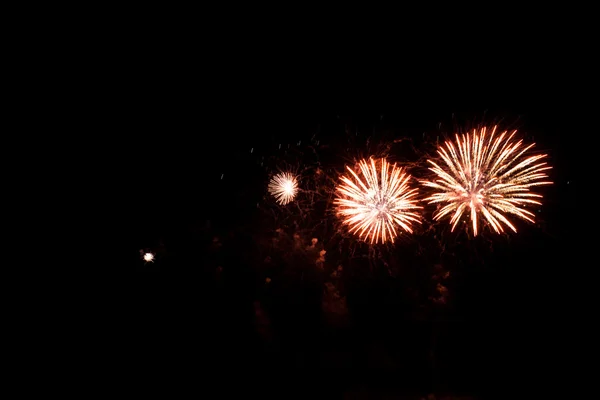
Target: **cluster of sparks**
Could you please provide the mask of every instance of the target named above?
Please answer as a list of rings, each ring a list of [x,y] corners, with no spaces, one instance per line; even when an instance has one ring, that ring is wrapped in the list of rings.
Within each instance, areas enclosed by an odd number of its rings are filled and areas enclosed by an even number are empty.
[[[295,197],[298,191],[298,182],[296,176],[291,173],[287,172],[283,172],[273,176],[268,186],[268,190],[275,198],[278,203],[282,205],[285,205],[291,202]]]
[[[361,240],[376,244],[394,240],[398,236],[397,227],[412,233],[412,222],[420,223],[419,215],[413,211],[420,208],[417,204],[417,190],[410,187],[409,182],[411,178],[403,169],[389,164],[385,159],[372,160],[361,160],[358,164],[362,177],[349,167],[347,167],[349,175],[340,177],[341,182],[336,189],[338,196],[334,201],[337,207],[337,213],[342,219],[342,223],[348,226],[350,233],[357,234]]]
[[[453,231],[464,215],[470,218],[474,236],[478,235],[481,216],[496,233],[504,232],[503,224],[515,232],[518,231],[508,218],[510,214],[534,223],[534,215],[526,206],[540,205],[542,196],[531,192],[532,187],[553,183],[543,180],[548,177],[544,171],[551,169],[543,160],[547,154],[531,155],[527,154],[534,144],[525,146],[522,140],[515,140],[516,131],[496,134],[496,126],[490,132],[485,128],[462,135],[457,134],[455,142],[447,141],[437,149],[442,162],[428,161],[435,176],[434,180],[420,182],[424,185],[436,191],[424,200],[430,203],[439,203],[440,207],[433,217],[435,221],[449,217]]]

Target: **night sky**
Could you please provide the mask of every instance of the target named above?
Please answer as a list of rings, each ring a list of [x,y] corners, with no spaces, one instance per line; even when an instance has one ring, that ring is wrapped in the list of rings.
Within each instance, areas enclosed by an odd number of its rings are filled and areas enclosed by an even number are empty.
[[[330,79],[328,73],[269,80],[269,74],[216,74],[213,69],[196,74],[170,67],[166,76],[159,67],[132,67],[126,87],[110,107],[119,125],[119,149],[112,162],[121,167],[118,181],[122,228],[119,237],[126,250],[116,272],[121,284],[118,342],[127,363],[145,368],[190,365],[199,370],[293,371],[298,368],[320,377],[344,370],[344,377],[323,384],[336,393],[365,389],[389,393],[488,393],[498,387],[530,387],[557,376],[558,359],[570,359],[571,351],[558,345],[568,322],[577,319],[572,310],[572,276],[563,272],[579,261],[573,250],[579,223],[572,218],[580,185],[574,135],[583,128],[577,109],[558,88],[530,82],[534,70],[515,77],[483,76],[465,83],[465,75],[428,78],[425,72],[388,81],[378,78],[357,80],[350,74]],[[518,221],[518,234],[496,235],[488,231],[474,241],[436,225],[436,235],[422,232],[381,251],[376,261],[369,261],[369,247],[339,239],[332,225],[317,225],[321,220],[333,221],[322,199],[311,203],[294,229],[294,217],[271,201],[265,190],[271,173],[279,166],[292,166],[312,180],[316,165],[332,180],[357,155],[367,156],[388,146],[392,158],[413,166],[419,164],[436,138],[484,124],[517,131],[550,156],[552,185],[540,190],[545,196],[535,224]],[[305,243],[315,236],[328,253],[322,271],[282,244],[270,246],[280,226],[291,236],[296,228]],[[322,310],[330,283],[346,299],[347,312],[340,317]],[[449,272],[445,304],[434,303],[438,275]],[[139,250],[156,252],[156,262],[144,265]],[[344,268],[338,281],[331,277],[339,263]],[[348,249],[355,250],[356,261],[346,261]],[[269,268],[264,266],[267,255],[272,260]]]

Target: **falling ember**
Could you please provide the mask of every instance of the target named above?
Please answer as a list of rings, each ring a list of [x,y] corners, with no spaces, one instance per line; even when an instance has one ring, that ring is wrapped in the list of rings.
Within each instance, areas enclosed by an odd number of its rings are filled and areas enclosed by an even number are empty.
[[[360,240],[376,243],[389,241],[393,243],[398,234],[397,229],[399,228],[412,233],[412,222],[420,223],[420,217],[414,210],[422,208],[416,204],[417,189],[412,189],[409,184],[410,177],[402,168],[391,165],[383,158],[379,160],[361,160],[358,165],[360,170],[360,175],[347,166],[349,174],[340,178],[341,182],[336,189],[338,197],[333,201],[337,208],[337,213],[342,219],[342,223],[348,226],[350,233],[357,234]]]
[[[280,173],[273,176],[268,186],[268,190],[275,198],[278,203],[282,205],[286,205],[292,201],[296,195],[298,190],[298,185],[297,178],[293,174],[285,172],[287,173]]]
[[[154,254],[148,252],[143,255],[144,262],[153,262],[154,260]]]
[[[444,146],[438,147],[438,153],[444,163],[427,160],[433,166],[428,169],[435,174],[435,180],[420,182],[425,186],[435,189],[435,193],[424,200],[430,203],[442,203],[441,207],[434,216],[435,221],[449,216],[453,231],[463,216],[469,217],[473,230],[473,234],[477,236],[481,223],[480,216],[497,233],[504,232],[503,223],[516,233],[516,229],[506,216],[510,214],[534,223],[534,213],[525,208],[529,205],[541,205],[541,195],[531,192],[530,188],[553,183],[542,180],[548,177],[544,171],[551,169],[546,162],[539,162],[548,155],[528,155],[528,151],[533,148],[534,144],[525,146],[522,140],[513,139],[517,131],[509,133],[505,131],[497,135],[495,126],[489,133],[485,127],[478,131],[474,130],[472,134],[456,135],[456,142],[446,141]]]

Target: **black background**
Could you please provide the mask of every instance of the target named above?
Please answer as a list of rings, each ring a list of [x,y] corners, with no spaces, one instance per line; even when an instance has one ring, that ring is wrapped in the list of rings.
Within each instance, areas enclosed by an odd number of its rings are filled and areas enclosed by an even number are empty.
[[[118,239],[124,250],[121,261],[113,265],[121,292],[115,305],[113,337],[119,357],[131,369],[205,371],[229,374],[243,369],[240,379],[271,387],[281,374],[295,387],[329,387],[338,394],[363,388],[385,393],[494,393],[497,388],[534,387],[548,381],[568,382],[572,376],[563,369],[577,357],[574,332],[579,330],[582,311],[577,306],[580,262],[576,245],[581,223],[572,215],[577,209],[576,192],[581,189],[579,143],[573,136],[586,129],[576,73],[541,70],[544,59],[473,70],[474,66],[385,68],[385,74],[366,61],[363,68],[329,63],[321,56],[292,52],[280,57],[269,53],[221,57],[210,51],[194,57],[172,47],[167,53],[144,48],[112,60],[100,80],[110,94],[103,110],[109,122],[105,139],[112,148],[110,163],[116,195],[109,200],[120,220]],[[402,299],[401,284],[375,272],[364,283],[354,282],[350,326],[331,333],[311,302],[323,287],[297,288],[293,282],[262,299],[263,278],[246,256],[262,244],[255,238],[269,229],[256,203],[264,204],[269,171],[258,162],[263,155],[273,163],[280,155],[279,144],[309,143],[314,137],[329,148],[322,150],[324,163],[342,170],[349,142],[363,152],[367,141],[385,143],[402,136],[416,141],[479,123],[497,123],[535,138],[536,148],[549,153],[553,186],[546,188],[540,227],[524,225],[518,234],[494,239],[494,252],[486,253],[484,241],[458,246],[451,271],[459,276],[452,287],[454,310],[418,319],[401,310],[418,308],[418,304]],[[285,327],[270,341],[260,341],[254,326],[254,301],[281,303],[284,311],[271,314],[271,322]],[[223,239],[227,256],[221,261],[226,278],[216,280],[210,246],[215,236]],[[432,331],[437,334],[439,367],[433,373],[429,356]],[[139,249],[159,251],[157,263],[145,265],[140,258]],[[486,263],[474,262],[470,251],[480,251]],[[419,277],[414,285],[428,285],[428,278]],[[301,331],[290,319],[306,321]],[[413,251],[412,244],[395,256]],[[495,64],[491,54],[484,65]]]

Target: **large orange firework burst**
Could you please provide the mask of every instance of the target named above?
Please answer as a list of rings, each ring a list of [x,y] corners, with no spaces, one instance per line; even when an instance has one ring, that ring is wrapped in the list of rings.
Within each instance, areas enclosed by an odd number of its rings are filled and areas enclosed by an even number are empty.
[[[480,215],[489,224],[496,233],[504,232],[503,223],[516,233],[516,229],[506,216],[510,214],[534,223],[534,214],[525,208],[529,205],[539,205],[542,195],[530,192],[532,187],[553,183],[542,180],[548,177],[544,171],[551,169],[546,162],[540,162],[547,154],[531,155],[527,154],[534,144],[525,146],[522,140],[514,139],[516,131],[509,133],[505,131],[496,136],[496,126],[489,133],[485,127],[478,131],[474,130],[472,134],[456,135],[455,143],[448,141],[437,149],[443,163],[439,164],[431,160],[427,161],[433,166],[429,168],[435,175],[435,180],[420,183],[437,191],[426,199],[430,203],[442,203],[434,217],[434,221],[450,216],[450,224],[455,228],[465,213],[470,214],[473,233],[477,237]]]
[[[292,173],[284,172],[273,176],[268,186],[268,190],[275,198],[278,203],[282,205],[286,205],[292,201],[296,195],[298,190],[298,185],[297,178]]]
[[[376,243],[389,241],[393,242],[398,233],[397,227],[412,233],[412,222],[420,223],[420,216],[413,211],[422,207],[416,204],[417,189],[411,188],[409,184],[411,177],[403,169],[390,164],[383,158],[379,160],[361,160],[358,164],[362,177],[349,167],[347,169],[350,175],[340,177],[341,183],[336,189],[338,196],[333,202],[337,207],[337,213],[342,219],[342,223],[348,226],[351,233],[356,233],[361,240]]]

